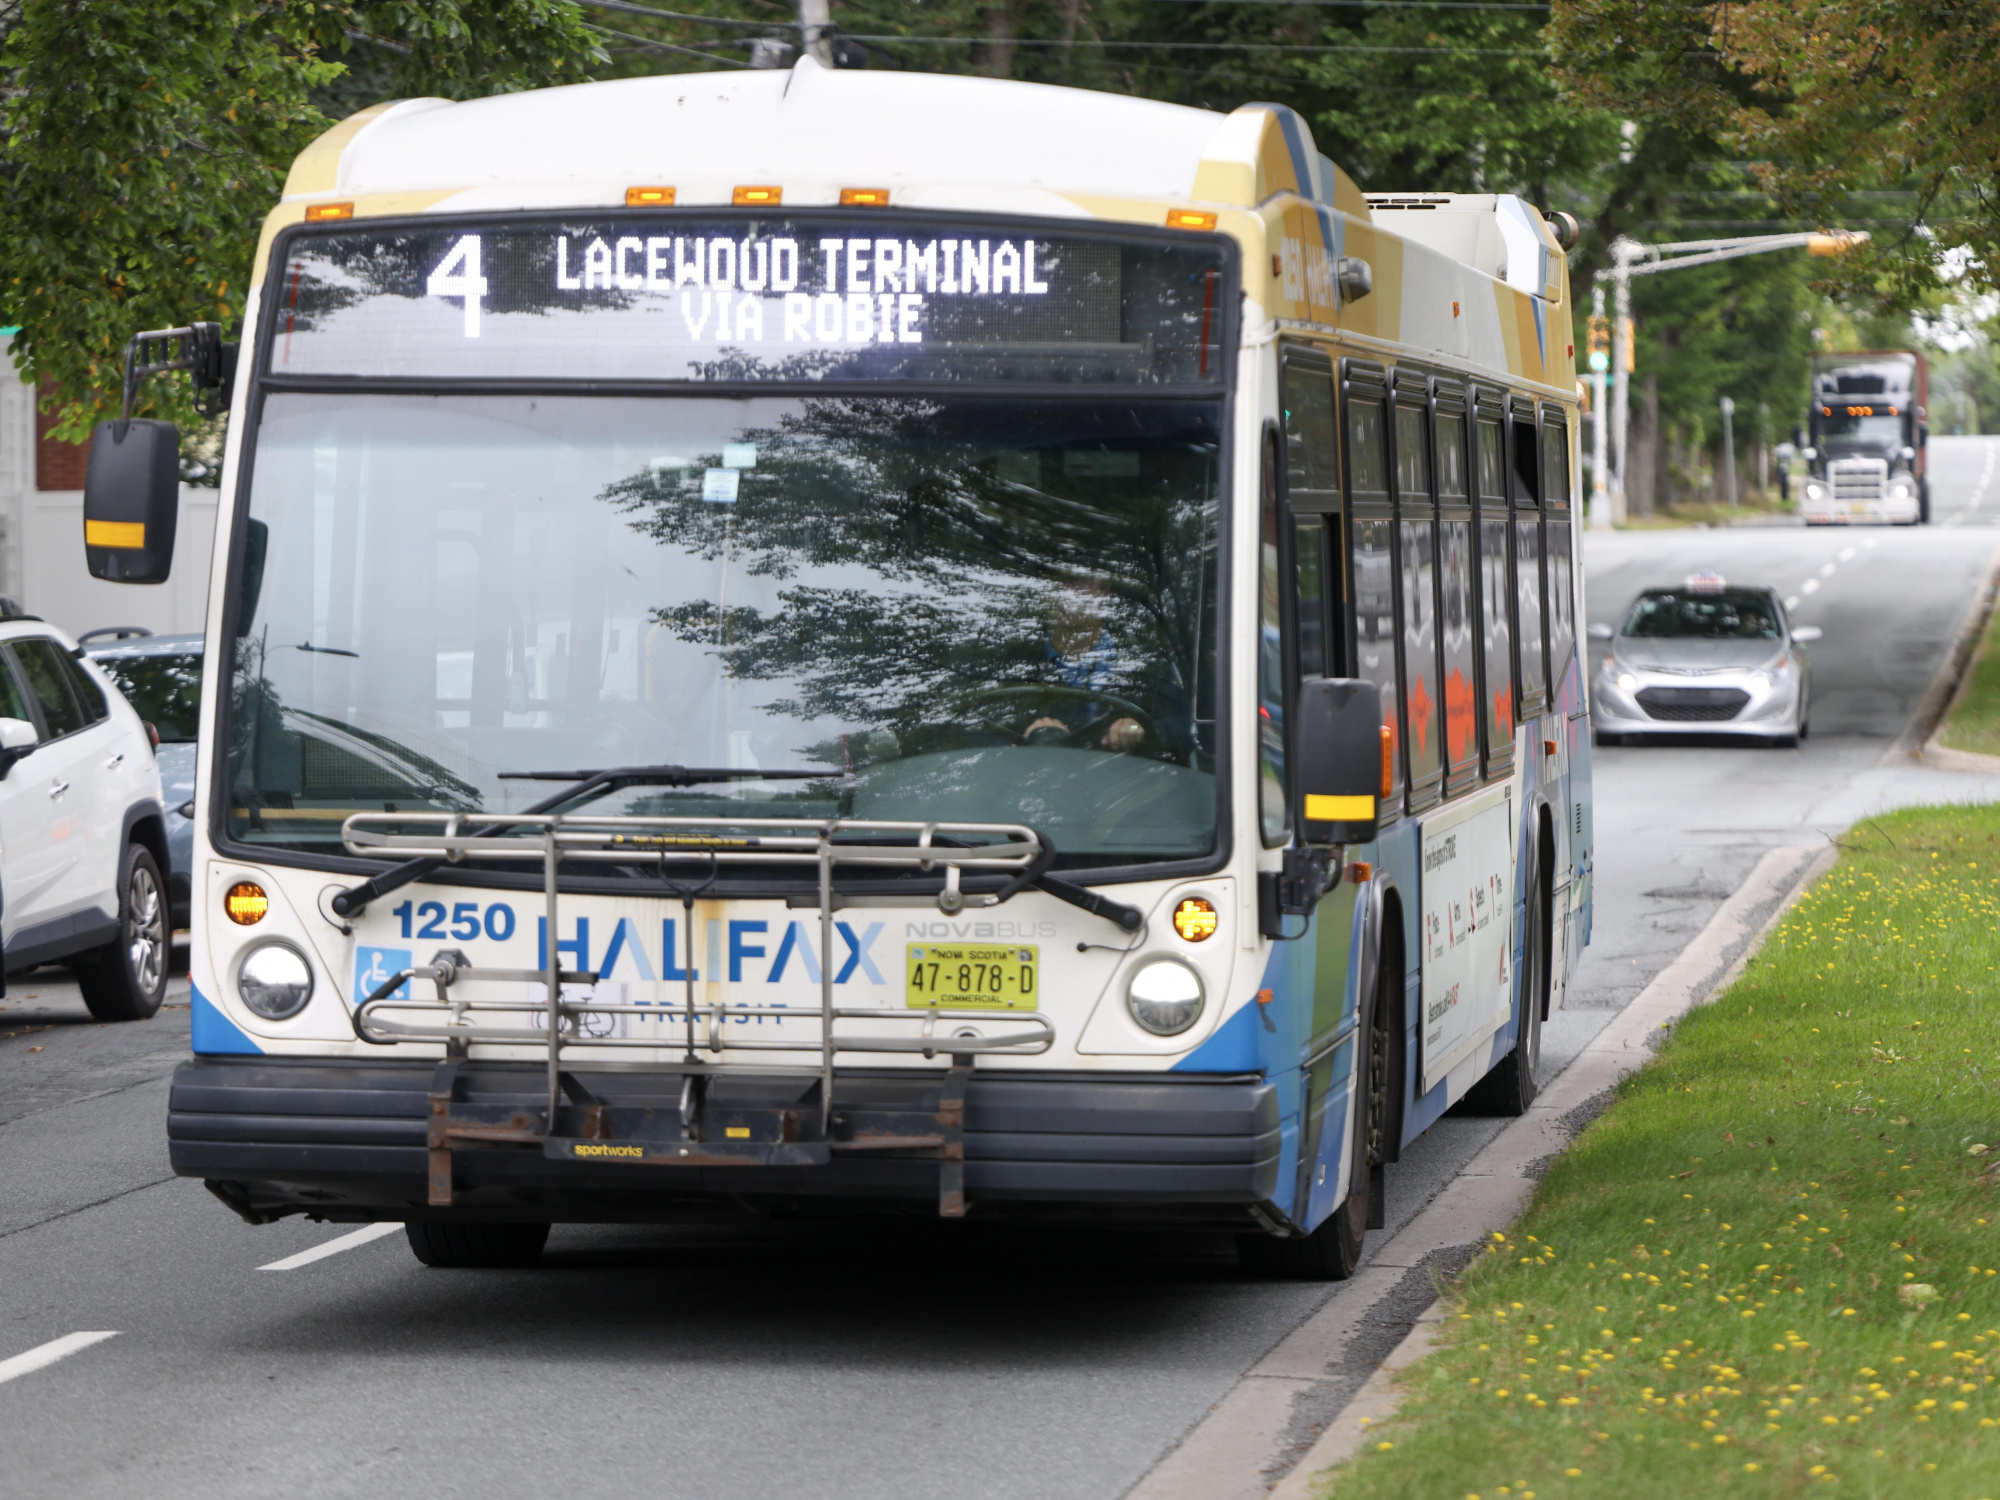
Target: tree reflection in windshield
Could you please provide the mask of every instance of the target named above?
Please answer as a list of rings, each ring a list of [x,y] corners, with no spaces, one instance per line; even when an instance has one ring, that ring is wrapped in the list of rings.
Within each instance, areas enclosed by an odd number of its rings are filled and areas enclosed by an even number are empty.
[[[1063,851],[1088,859],[1199,854],[1213,846],[1217,416],[1213,403],[845,398],[653,401],[631,398],[275,396],[261,424],[252,515],[270,526],[266,570],[239,662],[231,761],[242,807],[324,807],[323,836],[338,834],[334,810],[392,801],[380,772],[394,764],[403,799],[428,783],[437,806],[513,807],[524,795],[498,771],[664,762],[826,771],[825,780],[633,791],[616,805],[632,811],[1023,821],[1041,826]],[[262,820],[264,841],[309,842],[296,819]],[[301,749],[250,753],[244,716],[264,740]]]

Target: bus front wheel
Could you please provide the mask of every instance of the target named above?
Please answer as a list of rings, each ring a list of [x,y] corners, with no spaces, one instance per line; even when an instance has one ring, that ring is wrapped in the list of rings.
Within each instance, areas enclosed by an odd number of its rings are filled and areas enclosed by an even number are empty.
[[[417,1259],[427,1266],[439,1268],[481,1269],[519,1268],[534,1265],[542,1254],[551,1226],[545,1223],[447,1223],[412,1221],[404,1225],[408,1242]]]
[[[1360,1264],[1367,1228],[1382,1225],[1384,1131],[1391,1117],[1388,1095],[1392,1074],[1391,1008],[1383,993],[1388,983],[1386,975],[1377,985],[1352,1086],[1354,1091],[1352,1130],[1348,1138],[1349,1190],[1344,1200],[1310,1233],[1281,1238],[1265,1234],[1244,1235],[1238,1241],[1240,1264],[1255,1274],[1294,1280],[1345,1280],[1352,1276]]]

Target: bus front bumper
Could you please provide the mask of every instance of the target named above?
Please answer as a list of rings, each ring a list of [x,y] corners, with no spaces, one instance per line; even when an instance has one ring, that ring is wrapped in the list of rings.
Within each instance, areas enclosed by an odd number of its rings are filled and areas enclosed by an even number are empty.
[[[169,1150],[175,1173],[199,1179],[254,1223],[302,1212],[336,1222],[426,1218],[564,1222],[674,1221],[729,1203],[776,1211],[831,1207],[834,1199],[890,1211],[961,1213],[969,1199],[983,1216],[1106,1216],[1245,1227],[1254,1206],[1277,1198],[1281,1136],[1276,1087],[1253,1075],[1033,1075],[980,1068],[958,1074],[880,1069],[837,1072],[830,1113],[821,1109],[818,1074],[702,1072],[571,1070],[550,1132],[543,1068],[531,1064],[410,1062],[197,1058],[176,1070],[170,1101]]]

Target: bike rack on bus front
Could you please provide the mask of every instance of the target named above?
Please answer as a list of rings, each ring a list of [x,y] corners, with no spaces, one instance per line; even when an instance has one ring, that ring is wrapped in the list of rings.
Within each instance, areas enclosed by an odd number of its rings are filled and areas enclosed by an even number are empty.
[[[674,1166],[823,1166],[835,1155],[886,1153],[940,1161],[940,1215],[957,1218],[965,1213],[963,1132],[965,1087],[979,1053],[1033,1055],[1049,1050],[1055,1028],[1037,1013],[1007,1015],[1022,1028],[993,1036],[964,1025],[941,1037],[940,1023],[995,1022],[991,1010],[861,1010],[834,1005],[834,866],[944,868],[938,907],[948,912],[1003,902],[1038,873],[1044,846],[1033,830],[1021,825],[853,820],[758,820],[755,834],[717,818],[363,812],[345,819],[342,836],[351,853],[371,857],[540,861],[549,934],[544,969],[481,969],[449,949],[378,984],[352,1014],[355,1035],[371,1045],[430,1040],[446,1045],[428,1096],[429,1202],[442,1207],[453,1202],[453,1150],[537,1146],[552,1159]],[[672,864],[810,864],[816,867],[821,933],[820,1008],[695,1003],[692,954],[681,964],[687,987],[683,1004],[644,1005],[564,998],[562,985],[595,984],[597,974],[558,968],[558,871],[565,861],[626,864],[650,860]],[[951,1058],[936,1111],[871,1112],[871,1129],[835,1139],[834,1058],[838,1053],[918,1053],[929,1059],[942,1052]],[[724,1140],[711,1137],[703,1084],[725,1051],[818,1052],[819,1119],[813,1131],[799,1109],[733,1110]],[[625,1134],[613,1140],[610,1109],[563,1066],[572,1051],[673,1046],[668,1030],[678,1025],[686,1057],[678,1110],[620,1110]],[[546,1046],[547,1113],[456,1100],[458,1073],[473,1043]],[[754,1019],[781,1027],[818,1021],[817,1040],[723,1038],[724,1023]],[[546,998],[514,1001],[454,996],[456,984],[482,982],[538,983]],[[652,1038],[585,1033],[592,1021],[620,1031],[620,1016],[661,1022]],[[966,872],[1010,877],[997,893],[965,893],[960,878]],[[581,1114],[576,1134],[558,1132],[565,1093]],[[410,980],[428,980],[436,999],[394,996]],[[523,1026],[477,1024],[480,1016],[521,1019]],[[668,884],[691,910],[693,895]],[[888,1029],[857,1032],[860,1021]]]

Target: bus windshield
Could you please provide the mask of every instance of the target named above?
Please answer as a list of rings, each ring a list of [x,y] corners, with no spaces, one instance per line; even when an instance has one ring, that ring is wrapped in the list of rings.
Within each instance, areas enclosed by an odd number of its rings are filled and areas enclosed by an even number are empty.
[[[333,853],[349,811],[521,810],[559,787],[501,775],[664,764],[815,775],[629,789],[591,804],[591,811],[752,818],[844,817],[1029,823],[1074,864],[1190,857],[1215,847],[1216,565],[1221,407],[1215,399],[953,397],[921,396],[272,393],[257,428],[229,707],[227,832],[240,843]]]

